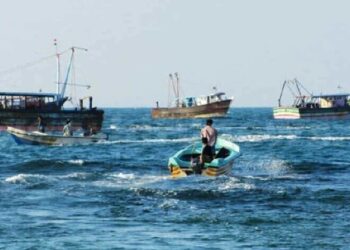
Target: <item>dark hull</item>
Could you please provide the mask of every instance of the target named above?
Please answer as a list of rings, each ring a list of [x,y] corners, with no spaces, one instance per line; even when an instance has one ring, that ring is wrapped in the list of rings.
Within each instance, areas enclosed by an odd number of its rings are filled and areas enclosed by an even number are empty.
[[[64,125],[66,124],[67,119],[70,119],[72,126],[76,129],[80,128],[84,125],[97,131],[101,130],[103,120],[104,110],[90,109],[88,110],[67,110],[49,111],[27,110],[0,110],[0,130],[6,130],[8,126],[9,126],[26,130],[35,130],[37,127],[37,119],[40,114],[42,116],[47,130],[62,130]]]
[[[216,117],[220,117],[226,115],[230,106],[231,100],[225,100],[219,102],[211,103],[204,105],[196,106],[192,107],[168,108],[152,108],[152,118],[195,118]]]

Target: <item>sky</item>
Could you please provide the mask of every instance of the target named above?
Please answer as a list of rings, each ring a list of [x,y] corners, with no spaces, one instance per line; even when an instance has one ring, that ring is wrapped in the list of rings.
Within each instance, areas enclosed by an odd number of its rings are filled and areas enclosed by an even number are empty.
[[[269,107],[276,106],[282,85],[285,80],[297,78],[313,94],[328,93],[350,92],[350,2],[337,0],[330,1],[314,0],[255,0],[91,0],[62,0],[58,1],[44,0],[21,1],[17,0],[7,1],[0,0],[0,35],[1,39],[0,54],[0,91],[33,91],[54,92],[56,88],[56,62],[54,57],[48,58],[37,64],[31,64],[56,52],[52,41],[57,38],[59,51],[74,46],[87,48],[88,52],[76,51],[74,82],[93,85],[90,89],[73,87],[69,87],[67,94],[76,93],[78,98],[91,94],[94,98],[94,104],[100,107],[153,107],[158,100],[161,107],[168,104],[168,74],[179,72],[182,93],[187,96],[196,96],[211,93],[213,86],[235,98],[232,107]],[[66,68],[68,56],[62,58],[61,64]]]

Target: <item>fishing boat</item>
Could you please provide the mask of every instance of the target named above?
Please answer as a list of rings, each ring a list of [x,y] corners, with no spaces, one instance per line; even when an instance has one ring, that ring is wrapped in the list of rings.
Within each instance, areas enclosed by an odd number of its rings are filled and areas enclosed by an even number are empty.
[[[5,130],[9,126],[27,130],[32,130],[36,128],[37,124],[37,120],[40,115],[46,125],[46,130],[57,130],[61,131],[67,119],[71,120],[73,128],[77,129],[83,126],[87,126],[98,132],[102,127],[104,111],[93,106],[92,100],[91,96],[80,98],[78,107],[72,108],[64,108],[63,106],[69,98],[65,93],[67,85],[71,85],[90,88],[90,85],[77,84],[68,82],[70,78],[74,60],[74,55],[77,50],[87,51],[85,49],[77,47],[73,47],[60,53],[57,50],[57,44],[55,41],[56,50],[56,54],[52,56],[57,58],[57,93],[43,93],[40,91],[36,93],[30,92],[0,92],[0,130]],[[62,55],[71,52],[69,63],[64,81],[61,81],[61,72],[60,59]],[[89,103],[87,107],[84,106],[84,100],[88,100]]]
[[[156,107],[151,110],[152,118],[197,118],[218,117],[225,116],[228,111],[233,98],[227,98],[224,92],[218,92],[215,86],[214,89],[214,93],[204,96],[194,97],[190,97],[180,98],[179,74],[175,73],[175,80],[172,74],[169,75],[169,86],[173,89],[175,100],[172,104],[170,102],[167,107],[159,107],[158,100],[156,103]]]
[[[240,147],[236,144],[232,142],[225,140],[221,138],[218,138],[215,147],[217,151],[213,160],[209,163],[205,163],[203,168],[200,174],[204,176],[212,176],[227,175],[231,173],[234,161],[236,159],[241,155],[240,151]],[[168,167],[172,177],[183,177],[194,174],[196,173],[195,169],[195,165],[199,156],[200,156],[202,149],[202,145],[200,141],[199,141],[177,152],[176,154],[169,158]]]
[[[282,88],[280,96],[278,100],[278,107],[273,108],[273,117],[276,119],[289,119],[312,118],[319,118],[323,117],[327,118],[334,117],[342,117],[350,115],[350,94],[329,94],[313,95],[296,79],[293,80],[288,80],[284,82]],[[294,100],[292,105],[283,106],[281,100],[283,95],[286,88],[288,88],[293,96]]]
[[[11,127],[7,127],[7,131],[13,138],[17,144],[40,145],[82,145],[100,142],[108,140],[108,135],[100,133],[87,136],[67,136],[52,134],[42,133],[37,131],[29,132],[24,130]]]

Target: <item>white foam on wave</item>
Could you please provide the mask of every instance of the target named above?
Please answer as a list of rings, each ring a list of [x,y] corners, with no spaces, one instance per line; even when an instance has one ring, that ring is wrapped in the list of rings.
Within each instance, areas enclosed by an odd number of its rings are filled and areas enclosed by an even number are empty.
[[[260,135],[242,135],[234,136],[227,134],[223,134],[222,137],[232,141],[239,142],[256,142],[274,140],[293,140],[299,138],[295,135],[270,135],[266,134]]]
[[[92,175],[91,173],[81,172],[73,172],[75,173],[71,173],[67,175],[60,176],[59,178],[62,179],[73,179],[71,178],[76,179],[83,180],[87,179]]]
[[[227,181],[219,185],[218,188],[219,191],[227,191],[237,189],[250,190],[255,189],[255,185],[247,183],[244,183],[242,182],[238,179],[234,177],[230,177]]]
[[[263,141],[280,140],[299,140],[304,139],[304,140],[335,141],[346,141],[350,140],[350,137],[346,137],[327,136],[323,137],[319,136],[307,137],[308,136],[287,135],[271,135],[267,134],[255,135],[235,135],[223,134],[222,137],[229,140],[236,142],[259,142]]]
[[[84,160],[80,159],[77,159],[73,160],[68,160],[68,163],[75,165],[82,165],[86,162]]]
[[[34,183],[40,181],[49,179],[50,178],[44,175],[34,174],[19,174],[14,176],[8,177],[5,180],[5,182],[13,184],[29,184]]]
[[[117,130],[117,126],[112,124],[111,126],[110,124],[110,129],[113,130]]]
[[[263,167],[271,173],[276,173],[276,174],[287,171],[290,167],[288,165],[286,161],[277,159],[270,159],[272,160],[264,161],[263,163]]]
[[[133,125],[131,126],[126,128],[127,130],[136,131],[181,131],[188,130],[188,127],[178,126],[161,126],[143,125]]]
[[[104,179],[103,180],[99,180],[94,182],[94,185],[101,187],[124,188],[136,188],[151,185],[158,182],[163,180],[168,179],[168,176],[155,176],[151,175],[141,176],[136,176],[135,174],[125,173],[120,172],[118,173],[106,174]]]
[[[133,174],[116,173],[115,173],[114,173],[110,175],[112,177],[122,179],[130,180],[135,179],[135,175]]]
[[[350,140],[350,137],[335,137],[331,136],[327,137],[320,137],[314,136],[316,137],[304,137],[307,139],[314,140],[329,141],[346,141]]]
[[[100,143],[102,144],[125,144],[140,143],[144,144],[155,143],[173,143],[188,142],[192,142],[199,138],[191,137],[193,138],[185,138],[167,139],[154,139],[136,140],[127,140],[129,139],[124,140],[120,140],[106,141]]]
[[[164,209],[173,209],[177,207],[179,203],[179,200],[175,199],[167,199],[159,205],[159,208]]]

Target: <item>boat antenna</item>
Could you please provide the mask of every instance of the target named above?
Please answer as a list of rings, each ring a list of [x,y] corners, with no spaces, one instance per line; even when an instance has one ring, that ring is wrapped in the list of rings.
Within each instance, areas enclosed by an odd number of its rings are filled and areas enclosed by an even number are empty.
[[[174,93],[175,92],[173,82],[173,78],[171,73],[170,72],[169,77],[168,96],[168,107],[172,106],[171,105],[171,99],[170,101],[171,92],[170,88],[173,88]]]
[[[177,72],[174,73],[176,80],[176,91],[177,107],[181,106],[180,105],[180,101],[179,88],[179,76]]]
[[[58,45],[56,37],[54,40],[55,51],[57,66],[56,76],[57,88],[57,95],[59,95],[60,91],[60,74],[61,76],[60,67],[60,53],[58,51]],[[58,102],[58,97],[57,100]]]

